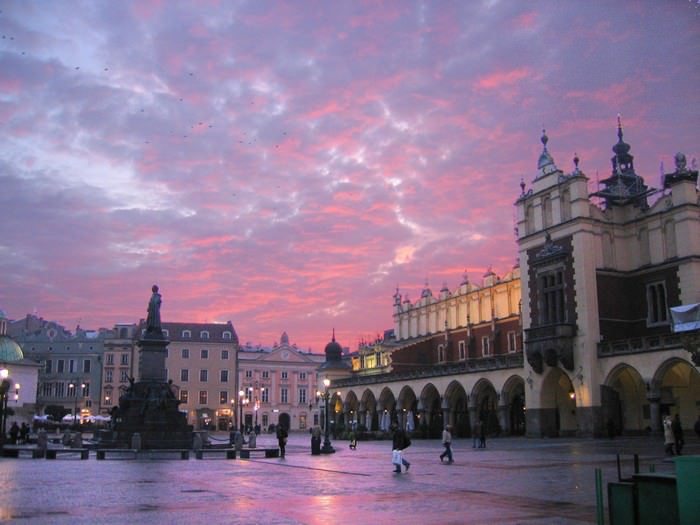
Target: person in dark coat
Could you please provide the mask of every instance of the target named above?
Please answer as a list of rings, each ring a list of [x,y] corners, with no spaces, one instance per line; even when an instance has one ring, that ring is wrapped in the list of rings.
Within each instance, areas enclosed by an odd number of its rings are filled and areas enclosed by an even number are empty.
[[[10,436],[10,443],[13,444],[17,444],[18,437],[20,429],[16,422],[12,422],[14,423],[12,424],[9,432]]]
[[[278,443],[280,450],[280,455],[283,459],[285,456],[285,449],[288,437],[288,433],[285,426],[281,425],[277,425],[277,434]]]
[[[397,450],[401,452],[401,462],[405,468],[406,473],[410,467],[410,463],[405,458],[402,452],[412,444],[410,440],[403,429],[397,426],[396,425],[392,441],[392,450]],[[394,473],[401,473],[401,465],[395,465]]]
[[[680,414],[676,414],[672,422],[671,426],[673,434],[676,455],[681,455],[681,452],[684,445],[684,440],[683,431],[680,420],[679,415]]]

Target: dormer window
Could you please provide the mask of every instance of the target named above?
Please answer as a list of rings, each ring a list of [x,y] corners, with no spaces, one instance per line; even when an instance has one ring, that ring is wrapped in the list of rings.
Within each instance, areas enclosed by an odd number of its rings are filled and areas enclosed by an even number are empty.
[[[222,335],[223,340],[231,340],[232,338],[232,333],[229,331],[224,331]]]
[[[183,330],[182,333],[182,338],[185,339],[191,339],[191,331],[189,330]]]
[[[208,340],[209,338],[209,332],[205,330],[204,330],[200,332],[200,339],[204,340]]]

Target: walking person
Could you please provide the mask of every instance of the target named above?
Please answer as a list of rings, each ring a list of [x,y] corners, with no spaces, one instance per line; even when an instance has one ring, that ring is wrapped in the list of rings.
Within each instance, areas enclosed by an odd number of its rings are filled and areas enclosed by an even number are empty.
[[[673,434],[676,455],[681,455],[684,444],[684,440],[683,431],[680,419],[678,414],[676,414],[672,422],[671,426]]]
[[[486,425],[485,425],[483,420],[482,419],[479,423],[479,448],[486,448]]]
[[[394,473],[401,473],[401,464],[405,467],[406,472],[410,469],[410,462],[407,461],[404,456],[403,451],[411,445],[411,442],[403,429],[395,425],[395,429],[392,441],[392,462],[395,467]]]
[[[473,447],[471,448],[477,448],[477,444],[480,440],[481,430],[481,422],[479,419],[475,424],[473,430],[472,429]]]
[[[670,416],[666,415],[663,420],[664,443],[665,447],[665,453],[668,455],[674,455],[674,450],[673,450],[675,442],[672,427],[672,422]]]
[[[278,443],[280,450],[280,457],[283,458],[285,457],[285,448],[287,443],[288,433],[285,426],[278,424],[277,429],[277,435]]]
[[[443,431],[442,436],[442,443],[445,448],[444,452],[440,456],[441,464],[446,456],[448,460],[448,464],[453,464],[453,457],[451,447],[452,438],[451,434],[452,426],[450,425],[446,425]]]

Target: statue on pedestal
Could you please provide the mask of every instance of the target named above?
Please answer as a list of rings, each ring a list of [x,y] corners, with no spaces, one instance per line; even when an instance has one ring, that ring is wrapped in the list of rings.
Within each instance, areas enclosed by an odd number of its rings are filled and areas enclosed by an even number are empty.
[[[161,295],[158,293],[159,289],[157,285],[153,285],[152,290],[152,295],[148,305],[146,324],[146,333],[153,334],[162,334],[160,311],[160,307],[162,302]]]

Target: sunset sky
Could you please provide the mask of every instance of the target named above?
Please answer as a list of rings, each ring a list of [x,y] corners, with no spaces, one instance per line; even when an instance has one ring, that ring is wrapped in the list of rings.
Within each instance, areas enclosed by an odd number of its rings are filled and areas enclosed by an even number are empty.
[[[516,262],[514,207],[522,177],[529,186],[535,174],[543,126],[556,164],[570,173],[576,151],[594,192],[597,178],[608,177],[619,112],[637,171],[651,187],[659,187],[660,162],[671,172],[676,151],[700,157],[700,8],[696,0],[598,1],[222,1],[1,1],[0,12],[0,306],[12,320],[33,313],[69,327],[96,328],[145,318],[152,283],[161,286],[163,321],[233,322],[241,342],[273,344],[285,330],[293,343],[320,353],[335,331],[338,342],[351,348],[392,326],[392,297],[397,287],[414,302],[427,282],[436,295],[444,283],[454,292],[465,273],[478,284],[488,267],[503,276]]]

